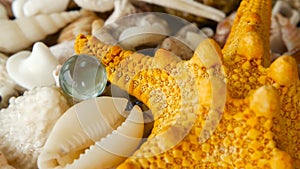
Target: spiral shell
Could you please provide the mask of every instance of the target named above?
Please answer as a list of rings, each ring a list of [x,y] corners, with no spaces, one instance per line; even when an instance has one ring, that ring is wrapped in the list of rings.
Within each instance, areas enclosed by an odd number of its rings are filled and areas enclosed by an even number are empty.
[[[35,16],[29,17],[25,17],[14,20],[0,20],[0,38],[1,36],[0,43],[0,51],[7,53],[14,53],[28,47],[35,42],[44,39],[48,35],[52,34],[56,32],[70,22],[80,16],[80,12],[76,11],[71,12],[67,12],[48,14],[43,14]]]

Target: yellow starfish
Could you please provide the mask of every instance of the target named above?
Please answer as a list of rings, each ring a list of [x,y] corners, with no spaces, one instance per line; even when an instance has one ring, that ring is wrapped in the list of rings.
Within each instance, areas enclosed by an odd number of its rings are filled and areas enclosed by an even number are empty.
[[[296,62],[291,56],[282,56],[270,65],[269,42],[269,36],[271,5],[271,0],[243,0],[239,8],[230,36],[222,51],[213,40],[208,39],[201,42],[190,61],[182,61],[167,51],[159,49],[153,58],[142,54],[124,50],[117,46],[106,45],[94,37],[78,35],[75,46],[76,52],[90,54],[98,57],[107,69],[109,82],[117,85],[142,101],[151,109],[155,119],[154,127],[147,141],[130,157],[118,167],[120,169],[147,168],[264,168],[280,169],[300,168],[299,162],[300,158],[300,86]],[[220,61],[213,56],[217,54]],[[219,98],[214,97],[219,94]]]

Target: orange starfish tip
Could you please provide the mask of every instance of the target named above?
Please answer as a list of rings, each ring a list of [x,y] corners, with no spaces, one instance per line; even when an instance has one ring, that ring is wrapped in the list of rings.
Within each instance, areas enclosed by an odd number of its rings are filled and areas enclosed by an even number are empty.
[[[76,53],[77,54],[78,54],[82,53],[83,49],[85,46],[87,42],[91,37],[92,36],[88,36],[81,34],[79,34],[76,38],[75,42],[74,49]]]
[[[271,64],[269,74],[272,79],[277,83],[280,85],[289,86],[296,83],[298,80],[299,82],[298,75],[298,68],[296,60],[293,57],[289,56],[282,56],[277,59]]]

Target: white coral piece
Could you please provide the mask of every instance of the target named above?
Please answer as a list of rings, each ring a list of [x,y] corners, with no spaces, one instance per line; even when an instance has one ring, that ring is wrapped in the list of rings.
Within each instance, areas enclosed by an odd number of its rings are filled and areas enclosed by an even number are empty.
[[[66,99],[58,89],[54,87],[43,87],[41,88],[37,88],[25,92],[23,97],[11,98],[9,108],[0,110],[0,149],[5,155],[9,164],[17,168],[28,169],[37,169],[37,158],[40,153],[49,134],[58,118],[69,108],[69,106]]]

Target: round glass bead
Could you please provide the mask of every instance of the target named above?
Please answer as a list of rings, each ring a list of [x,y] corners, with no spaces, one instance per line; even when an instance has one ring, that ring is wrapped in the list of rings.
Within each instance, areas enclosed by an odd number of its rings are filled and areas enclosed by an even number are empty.
[[[104,90],[106,86],[107,80],[107,75],[104,66],[100,63],[96,57],[91,56],[83,54],[75,55],[70,58],[65,62],[61,68],[59,76],[59,83],[63,91],[74,99],[78,101],[96,97],[100,95]]]

